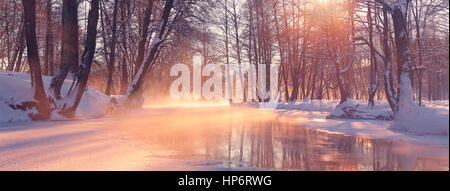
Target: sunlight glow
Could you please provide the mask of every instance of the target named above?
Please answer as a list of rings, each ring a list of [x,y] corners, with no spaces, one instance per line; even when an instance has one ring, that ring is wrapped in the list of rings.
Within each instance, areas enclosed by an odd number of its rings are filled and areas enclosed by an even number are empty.
[[[216,102],[218,101],[214,102],[179,102],[164,104],[154,104],[144,105],[143,107],[144,109],[153,108],[163,108],[172,107],[191,108],[210,107],[217,107],[230,106],[229,102],[227,101]]]
[[[327,4],[331,1],[329,0],[314,0],[312,1],[320,4]]]

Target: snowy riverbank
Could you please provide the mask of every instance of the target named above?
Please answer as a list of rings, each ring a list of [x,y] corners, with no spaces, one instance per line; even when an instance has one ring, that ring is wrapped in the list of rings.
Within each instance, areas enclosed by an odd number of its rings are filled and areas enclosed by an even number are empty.
[[[17,104],[24,101],[29,101],[33,100],[33,92],[30,80],[30,74],[24,73],[19,73],[0,70],[0,123],[7,122],[29,121],[32,120],[28,117],[28,113],[21,110],[15,110],[8,106],[10,104]],[[79,106],[76,112],[76,118],[88,118],[101,116],[105,112],[109,102],[109,97],[98,91],[92,88],[88,87],[88,89],[82,98]],[[72,83],[72,80],[66,80],[63,85],[61,92],[62,95],[66,95]],[[44,86],[48,89],[51,80],[51,76],[43,76],[43,80]],[[59,115],[52,114],[51,119],[61,119]]]
[[[336,112],[336,108],[339,104],[339,100],[304,100],[295,102],[285,102],[279,103],[275,106],[271,106],[281,115],[294,118],[304,127],[312,128],[318,130],[336,133],[343,133],[366,137],[385,139],[396,139],[428,144],[435,144],[449,146],[449,101],[423,101],[423,106],[418,108],[418,115],[411,117],[409,123],[414,132],[408,132],[397,130],[391,128],[393,120],[377,120],[355,119],[326,119],[332,114]],[[366,100],[349,100],[350,105],[357,106],[359,111],[363,111],[370,115],[393,115],[391,109],[386,101],[375,100],[375,106],[370,110]],[[259,104],[251,103],[242,104],[237,102],[236,106],[259,108]]]
[[[449,119],[449,101],[423,101],[424,106],[420,107],[418,115],[410,118],[409,124],[412,124],[411,128],[416,132],[406,132],[390,129],[393,122],[384,120],[361,120],[339,119],[325,119],[333,112],[340,101],[334,100],[304,100],[297,102],[289,102],[279,103],[276,108],[279,114],[291,117],[298,121],[309,128],[313,128],[325,131],[354,134],[359,136],[380,138],[387,139],[400,139],[424,143],[448,145]],[[11,109],[8,105],[34,99],[30,84],[29,74],[0,71],[0,124],[4,124],[12,122],[29,121],[28,113],[18,110]],[[76,113],[76,118],[93,118],[103,115],[109,102],[109,97],[92,88],[88,88],[82,99],[79,107]],[[380,114],[385,113],[389,114],[391,111],[386,101],[375,101],[375,106],[371,111],[367,105],[367,101],[361,100],[349,100],[351,104],[358,105],[359,110],[363,110],[369,113],[373,113]],[[63,95],[67,92],[71,84],[71,80],[66,80],[61,91]],[[43,76],[44,84],[47,88],[50,83],[51,77]],[[52,119],[56,120],[63,119],[59,116],[52,115]],[[252,106],[257,107],[259,104],[242,104],[245,106]],[[210,105],[204,103],[199,106],[204,107]],[[174,106],[180,106],[178,103]]]
[[[423,106],[419,108],[419,116],[412,117],[410,124],[414,124],[411,128],[418,132],[405,132],[391,129],[392,121],[380,120],[364,120],[342,119],[326,119],[329,114],[333,112],[339,102],[336,100],[309,100],[293,103],[283,103],[278,105],[277,109],[280,114],[292,117],[311,128],[332,132],[353,134],[359,136],[387,139],[398,139],[430,144],[449,145],[449,101],[423,101]],[[371,112],[368,108],[367,101],[361,100],[350,100],[354,105],[358,105],[364,111],[376,113],[387,113],[391,112],[387,102],[383,101],[375,101],[375,106]]]

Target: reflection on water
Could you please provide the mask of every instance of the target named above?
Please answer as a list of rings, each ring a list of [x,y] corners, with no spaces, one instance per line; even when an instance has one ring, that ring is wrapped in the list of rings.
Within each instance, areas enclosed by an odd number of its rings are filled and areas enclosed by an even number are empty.
[[[448,147],[430,146],[397,141],[365,138],[354,136],[319,131],[302,127],[302,122],[297,120],[279,116],[275,112],[243,108],[217,107],[207,108],[147,108],[147,113],[124,117],[124,120],[117,122],[113,125],[125,128],[148,143],[173,151],[173,155],[158,156],[198,161],[190,164],[201,166],[205,165],[220,168],[283,170],[445,170],[449,170]]]

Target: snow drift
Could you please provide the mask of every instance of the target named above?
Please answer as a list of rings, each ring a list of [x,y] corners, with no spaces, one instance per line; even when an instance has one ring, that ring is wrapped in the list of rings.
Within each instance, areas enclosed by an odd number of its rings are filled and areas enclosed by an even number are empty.
[[[438,104],[432,103],[425,104],[425,107],[421,107],[411,108],[410,110],[397,114],[395,117],[394,123],[392,124],[391,129],[394,130],[404,131],[419,135],[449,135],[449,118],[448,101],[447,103],[447,108],[443,107],[435,106]]]
[[[32,120],[27,116],[33,110],[23,111],[19,109],[14,109],[11,107],[22,102],[34,100],[33,95],[33,90],[31,86],[30,74],[5,71],[0,70],[0,122],[6,122],[25,121]],[[110,98],[102,93],[92,88],[88,87],[82,98],[75,115],[76,118],[84,118],[97,117],[103,115],[107,109],[110,101]],[[72,80],[65,80],[61,92],[62,95],[66,95],[72,83]],[[43,83],[47,90],[51,81],[51,76],[43,76]],[[51,116],[52,120],[61,119],[64,118],[55,112],[53,112]]]

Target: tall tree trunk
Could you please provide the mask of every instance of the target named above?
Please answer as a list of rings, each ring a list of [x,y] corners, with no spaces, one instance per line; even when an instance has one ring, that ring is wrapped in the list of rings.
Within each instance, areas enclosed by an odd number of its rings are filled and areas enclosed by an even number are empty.
[[[413,10],[416,29],[416,35],[417,45],[419,57],[419,66],[423,67],[423,56],[422,37],[425,37],[425,35],[421,35],[420,29],[420,25],[419,20],[420,15],[423,5],[420,9],[420,12],[419,9],[418,0],[416,0],[416,4],[415,13]],[[418,76],[419,94],[418,98],[419,100],[419,106],[423,105],[422,104],[422,70],[417,67],[416,65],[417,78]],[[425,15],[423,27],[423,34],[425,31],[426,27],[427,13],[425,13]]]
[[[228,22],[228,4],[227,0],[225,0],[224,4],[225,24],[224,22],[225,34],[225,50],[226,62],[227,66],[229,66],[230,62],[229,61],[229,47],[228,45],[229,41],[229,37],[228,33],[229,29]],[[232,81],[230,81],[231,77],[229,77],[227,83],[229,84],[228,89],[229,87],[228,92],[232,95],[228,95],[229,97],[229,103],[232,104],[233,102],[233,94],[230,92],[234,92],[232,90]],[[226,67],[226,71],[227,73],[226,75],[230,76],[230,68],[231,67]]]
[[[316,85],[315,86],[316,81],[317,71],[316,67],[318,66],[314,66],[313,71],[314,69],[313,73],[314,72],[312,83],[312,87],[311,94],[309,98],[312,100],[316,97],[314,97],[315,93],[315,89]]]
[[[26,26],[24,22],[23,28],[22,28],[20,33],[21,33],[18,44],[18,57],[16,61],[15,60],[15,64],[14,71],[16,72],[20,72],[22,65],[21,67],[22,61],[23,53],[25,49],[25,40]]]
[[[253,4],[252,0],[246,0],[248,1],[249,13],[249,35],[248,40],[249,38],[248,51],[248,56],[250,67],[254,62],[253,53],[251,52],[257,49],[252,49],[254,43],[255,46],[256,44],[254,41],[254,33],[253,16]],[[255,102],[255,98],[253,95],[252,102]],[[256,58],[256,55],[255,56]],[[255,85],[256,87],[256,84]]]
[[[396,99],[396,95],[393,84],[392,71],[391,54],[391,50],[389,44],[389,33],[390,29],[389,25],[388,14],[385,6],[383,9],[383,36],[382,40],[384,55],[384,62],[385,68],[384,79],[385,91],[387,99],[388,102],[393,112],[394,111],[395,113],[396,103],[397,103]]]
[[[243,90],[243,102],[246,102],[247,100],[245,90],[244,82],[244,78],[242,73],[241,49],[239,33],[239,23],[238,16],[236,11],[236,7],[238,6],[235,0],[233,2],[233,22],[235,31],[236,49],[237,58],[238,64],[239,75],[241,86]]]
[[[130,10],[128,10],[125,3],[129,3],[129,1],[125,2],[126,1],[121,1],[121,17],[122,27],[121,25],[122,33],[122,45],[124,49],[125,52],[122,53],[121,73],[120,88],[120,94],[125,94],[128,88],[128,75],[127,59],[126,54],[128,53],[126,31],[126,15],[129,15],[125,13]],[[128,64],[132,64],[130,63],[128,63]]]
[[[397,2],[393,9],[393,18],[395,37],[395,41],[397,49],[398,79],[398,84],[397,112],[407,112],[414,105],[411,81],[412,81],[411,76],[412,67],[411,60],[411,53],[409,44],[407,24],[407,12],[409,0],[397,0]]]
[[[329,54],[334,65],[336,76],[336,81],[338,85],[340,94],[340,103],[338,104],[341,104],[347,101],[348,99],[348,94],[343,77],[343,73],[341,67],[343,61],[342,57],[339,57],[337,48],[331,49],[330,46],[330,41],[329,43],[331,36],[330,38],[329,30],[327,30],[327,35],[328,41],[326,45],[328,50],[329,50]],[[335,39],[332,41],[336,42]],[[340,46],[338,45],[337,45],[338,47]]]
[[[276,0],[273,5],[274,16],[276,29],[277,38],[278,44],[278,48],[280,56],[281,65],[282,73],[284,84],[285,97],[286,101],[289,101],[289,94],[286,70],[287,70],[286,63],[284,55],[284,52],[282,48],[281,38],[280,31],[279,27],[278,20],[277,10],[278,0]]]
[[[289,98],[289,100],[293,101],[298,99],[299,85],[298,77],[292,72],[295,70],[295,67],[293,67],[292,56],[293,55],[291,52],[291,42],[289,37],[288,35],[287,37],[287,51],[286,49],[287,57],[287,66],[291,66],[290,69],[291,72],[290,73],[292,82],[292,86],[293,86],[291,94]],[[288,33],[286,34],[290,35],[289,25],[288,20],[288,16],[286,8],[286,4],[285,0],[282,1],[283,17],[282,15],[284,26],[284,30]],[[286,67],[284,68],[288,68],[290,67]]]
[[[27,55],[28,62],[30,69],[31,79],[34,90],[34,99],[37,101],[36,108],[38,112],[37,114],[32,113],[28,116],[34,120],[45,120],[49,118],[50,114],[49,102],[45,91],[42,79],[41,73],[41,69],[39,61],[39,55],[37,42],[36,37],[36,2],[34,1],[26,0],[22,1],[24,9],[24,15],[26,26],[26,33]]]
[[[91,0],[91,7],[88,15],[88,19],[87,34],[85,44],[85,48],[82,55],[81,64],[77,73],[76,80],[76,84],[74,90],[69,93],[68,98],[72,98],[69,102],[65,103],[61,111],[59,111],[60,114],[67,117],[74,117],[76,110],[87,87],[88,80],[92,62],[94,55],[96,46],[97,26],[99,15],[99,0]]]
[[[61,99],[61,95],[60,91],[64,81],[66,78],[70,70],[75,77],[75,71],[77,71],[78,63],[78,15],[77,0],[63,0],[62,23],[62,31],[61,54],[61,64],[59,69],[57,73],[52,78],[49,90],[50,90],[49,94],[57,99]]]
[[[147,4],[147,6],[144,13],[144,19],[142,23],[142,27],[140,33],[140,39],[138,43],[138,53],[136,59],[136,73],[142,64],[144,60],[145,49],[145,45],[147,41],[148,35],[148,31],[150,23],[150,19],[153,8],[153,0],[149,0]]]
[[[5,21],[4,31],[6,39],[5,38],[6,44],[6,54],[8,66],[5,63],[5,67],[7,69],[10,65],[11,67],[11,47],[10,32],[9,27],[10,29],[9,17],[8,19],[9,12],[8,14],[9,6],[9,2],[5,2],[7,3],[4,3],[4,18],[3,18]],[[0,68],[1,69],[5,68],[3,67],[4,62],[2,58],[2,65]]]
[[[18,61],[18,57],[22,58],[21,57],[19,54],[23,48],[22,47],[24,46],[25,32],[25,25],[23,22],[17,34],[17,38],[18,43],[11,59],[11,63],[8,63],[8,67],[7,70],[12,71],[14,71],[14,68],[16,64]]]
[[[373,108],[375,104],[374,100],[375,96],[378,86],[378,69],[376,57],[374,48],[373,39],[373,34],[372,13],[371,2],[368,2],[368,8],[367,17],[369,28],[369,35],[370,55],[370,86],[368,90],[369,90],[369,108],[371,109]]]
[[[322,68],[320,76],[321,76],[320,79],[319,87],[318,92],[318,100],[322,100],[323,98],[323,80],[324,82],[322,75],[323,77],[324,69]]]
[[[46,20],[47,27],[46,28],[45,47],[46,45],[45,54],[44,58],[45,56],[44,74],[47,75],[53,75],[54,73],[53,55],[53,51],[52,32],[52,4],[51,0],[47,0]]]
[[[113,84],[113,75],[115,67],[115,53],[117,38],[116,31],[117,33],[117,20],[118,4],[118,0],[114,0],[113,13],[112,32],[111,43],[109,59],[107,65],[108,73],[107,86],[105,92],[106,95],[111,95],[111,91]]]

